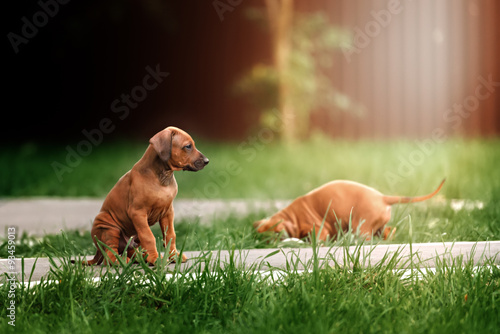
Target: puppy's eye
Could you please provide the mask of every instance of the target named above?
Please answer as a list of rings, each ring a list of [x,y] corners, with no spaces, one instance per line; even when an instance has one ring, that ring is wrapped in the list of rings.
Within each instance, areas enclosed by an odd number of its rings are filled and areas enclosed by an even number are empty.
[[[183,147],[185,148],[183,149],[187,149],[188,150],[192,148],[192,146],[193,145],[189,144]]]

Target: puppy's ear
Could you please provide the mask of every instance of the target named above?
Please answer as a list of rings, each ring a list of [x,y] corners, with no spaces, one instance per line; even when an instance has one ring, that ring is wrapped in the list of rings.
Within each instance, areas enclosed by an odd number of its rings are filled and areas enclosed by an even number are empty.
[[[172,147],[172,138],[175,132],[169,128],[167,128],[154,135],[149,141],[153,147],[160,158],[162,160],[166,162],[170,159]]]

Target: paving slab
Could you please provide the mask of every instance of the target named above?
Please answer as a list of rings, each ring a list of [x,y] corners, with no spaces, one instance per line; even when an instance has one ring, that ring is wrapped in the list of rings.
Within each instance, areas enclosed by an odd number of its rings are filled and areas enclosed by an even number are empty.
[[[71,230],[90,231],[93,220],[99,211],[104,198],[34,198],[0,199],[0,236],[6,236],[6,226],[16,226],[16,234],[20,235],[25,232],[29,235],[36,236],[60,233],[61,230]],[[176,223],[180,221],[198,221],[202,223],[209,223],[215,219],[224,219],[231,215],[238,216],[245,216],[251,213],[261,212],[271,214],[287,206],[292,200],[253,200],[233,199],[229,200],[213,199],[202,200],[178,198],[174,200],[175,219]],[[455,200],[449,200],[439,205],[449,205],[455,211],[464,210],[470,210],[474,208],[482,208],[483,203],[475,201]],[[413,205],[422,205],[422,203],[417,203]]]
[[[490,242],[469,242],[413,244],[411,250],[415,261],[422,267],[432,268],[436,266],[437,261],[450,260],[454,258],[462,257],[464,261],[471,261],[478,266],[492,260],[495,265],[500,265],[500,241],[492,241]],[[327,260],[329,265],[336,263],[342,266],[348,266],[352,264],[346,255],[360,254],[360,265],[365,266],[374,265],[389,260],[395,255],[401,260],[396,266],[400,268],[407,268],[410,264],[410,246],[399,244],[381,244],[379,245],[371,245],[327,248],[323,247],[318,248],[318,257],[321,263]],[[296,269],[301,270],[307,269],[307,263],[313,259],[313,248],[284,248],[280,249],[261,249],[235,250],[233,260],[236,265],[256,270],[285,269],[287,264],[292,261],[297,264]],[[4,273],[14,273],[19,281],[30,282],[40,281],[41,277],[46,277],[52,267],[48,258],[24,258],[24,275],[20,275],[22,271],[21,259],[15,259],[16,270],[10,270],[8,259],[0,259],[0,276],[4,276]],[[218,265],[225,266],[231,259],[231,251],[201,252],[184,252],[190,259],[179,267],[182,272],[198,263],[203,267],[208,262],[202,259],[213,258],[220,258],[220,261],[212,261],[210,265]],[[93,271],[95,276],[99,276],[100,271],[106,266],[85,267]],[[56,267],[61,263],[60,259],[55,259]],[[169,268],[173,270],[175,265],[170,263]],[[86,257],[89,261],[92,256]]]
[[[39,236],[58,233],[62,230],[71,230],[90,231],[93,220],[102,206],[103,198],[30,198],[26,199],[6,199],[0,200],[0,236],[6,236],[5,227],[10,226],[16,226],[16,233],[20,235],[25,232],[30,235]],[[274,212],[286,206],[291,201],[281,200],[268,201],[248,200],[207,200],[175,199],[174,205],[176,223],[180,220],[198,220],[202,223],[208,223],[214,219],[223,219],[231,215],[245,216],[253,212]]]

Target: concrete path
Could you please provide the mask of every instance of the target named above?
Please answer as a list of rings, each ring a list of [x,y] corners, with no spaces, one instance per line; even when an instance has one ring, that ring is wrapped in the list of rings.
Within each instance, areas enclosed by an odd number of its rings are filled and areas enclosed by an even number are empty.
[[[90,230],[93,219],[100,209],[103,199],[56,199],[33,198],[29,199],[0,200],[0,235],[7,237],[6,227],[15,225],[18,236],[26,231],[28,234],[38,236],[48,233],[58,233],[62,230]],[[268,213],[274,212],[286,206],[290,201],[212,200],[197,200],[175,199],[174,204],[176,221],[195,219],[207,224],[214,219],[223,219],[231,215],[248,215],[249,213],[262,211]],[[466,259],[471,258],[475,264],[482,264],[485,258],[495,258],[495,263],[500,264],[500,241],[474,243],[470,242],[417,244],[413,244],[413,252],[418,254],[419,262],[424,261],[425,266],[431,267],[435,266],[436,260],[445,257],[453,257],[462,256]],[[313,258],[312,248],[291,249],[261,249],[245,250],[237,252],[234,260],[247,267],[252,266],[260,270],[272,268],[285,268],[287,261],[299,260],[299,269],[306,269],[303,265]],[[362,255],[361,262],[365,265],[378,263],[388,255],[400,252],[403,259],[409,256],[410,250],[408,245],[379,245],[375,247],[363,246],[360,250]],[[24,262],[24,272],[23,281],[28,281],[32,272],[31,281],[38,281],[50,271],[51,265],[47,258],[34,259],[26,258]],[[341,265],[351,265],[345,262],[345,254],[354,254],[356,247],[347,248],[320,248],[319,257],[330,262],[334,259]],[[204,263],[203,259],[210,255],[210,252],[185,252],[190,259],[180,267],[183,270],[198,263]],[[14,272],[21,280],[21,259],[15,259],[15,269],[9,268],[10,264],[8,259],[0,259],[0,277],[5,273]],[[468,209],[467,205],[471,207],[478,207],[483,204],[460,201],[452,201],[448,204],[455,210]],[[230,259],[229,252],[223,250],[220,254],[222,265]],[[102,266],[88,268],[98,275]],[[212,258],[218,255],[212,253]],[[398,265],[405,266],[404,262]]]
[[[414,260],[423,266],[429,268],[435,267],[437,260],[456,258],[462,256],[464,261],[471,260],[476,265],[480,265],[489,259],[494,259],[495,264],[500,265],[500,240],[490,242],[468,242],[446,243],[413,244]],[[342,247],[334,248],[319,248],[318,255],[321,262],[326,261],[330,264],[335,262],[343,266],[353,264],[346,255],[361,254],[360,263],[364,266],[373,265],[381,262],[390,260],[392,255],[399,253],[398,258],[403,260],[398,263],[398,267],[405,268],[409,267],[410,249],[409,245],[394,245],[365,246],[359,247],[353,246],[346,248]],[[297,270],[311,269],[306,266],[313,258],[313,250],[309,248],[302,248],[288,249],[257,249],[236,251],[233,259],[237,265],[258,270],[268,270],[272,268],[286,268],[286,263],[291,261],[298,264]],[[46,257],[37,259],[27,258],[24,262],[24,276],[21,277],[22,268],[20,259],[15,260],[15,270],[10,269],[8,259],[0,259],[0,277],[5,273],[10,273],[14,272],[18,280],[35,282],[48,275],[52,265]],[[230,255],[229,251],[221,251],[219,256],[217,252],[185,252],[189,260],[181,266],[181,271],[199,263],[204,266],[206,261],[210,256],[214,259],[220,256],[221,267],[229,262]],[[86,270],[93,270],[95,277],[99,275],[100,270],[107,268],[103,266],[86,267]],[[174,264],[170,264],[170,269],[174,269]],[[60,264],[60,259],[55,261]],[[92,259],[91,255],[87,259]]]
[[[78,230],[85,231],[90,230],[94,218],[102,206],[103,198],[30,198],[26,199],[0,199],[0,236],[6,236],[5,227],[14,225],[19,236],[25,231],[30,235],[39,236],[58,233],[62,230]],[[223,219],[231,215],[237,215],[242,216],[261,211],[268,214],[273,213],[289,204],[291,200],[208,200],[174,199],[175,218],[176,222],[183,220],[198,220],[202,223],[208,223],[215,219]],[[482,207],[483,203],[479,202],[458,200],[451,200],[444,204],[449,206],[456,211],[464,209],[469,210]]]
[[[31,235],[40,236],[44,234],[53,234],[58,233],[62,230],[78,230],[85,231],[90,230],[94,219],[101,207],[103,199],[78,198],[68,199],[31,198],[27,199],[0,200],[0,236],[5,236],[5,226],[15,226],[18,236],[25,232]],[[228,217],[231,213],[243,216],[253,212],[273,212],[286,206],[290,201],[215,200],[205,200],[175,199],[174,203],[175,217],[176,221],[187,219],[199,220],[203,223],[207,223],[216,218],[222,219]]]

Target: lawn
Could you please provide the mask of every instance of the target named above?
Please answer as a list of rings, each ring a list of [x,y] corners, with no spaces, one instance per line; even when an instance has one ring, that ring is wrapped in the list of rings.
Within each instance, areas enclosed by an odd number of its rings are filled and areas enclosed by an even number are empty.
[[[413,195],[433,191],[445,176],[448,180],[441,194],[447,198],[460,198],[487,201],[500,195],[500,140],[469,140],[453,139],[439,145],[424,141],[352,141],[332,140],[320,137],[304,142],[287,145],[250,138],[238,143],[218,143],[197,141],[197,148],[210,158],[210,164],[200,172],[177,172],[176,176],[179,186],[179,198],[203,198],[292,199],[322,184],[335,179],[348,179],[366,184],[388,194]],[[123,174],[141,157],[147,146],[147,142],[126,142],[105,143],[93,148],[90,154],[68,165],[66,161],[68,152],[65,145],[29,144],[4,146],[0,152],[0,197],[39,196],[80,196],[103,197]],[[58,177],[53,166],[55,162],[69,168]],[[77,147],[69,142],[68,147]]]
[[[124,266],[118,275],[107,273],[101,282],[90,281],[90,271],[68,263],[70,256],[94,253],[89,233],[69,231],[62,235],[50,235],[39,238],[24,236],[17,238],[16,256],[50,256],[64,259],[65,264],[36,286],[16,288],[16,328],[7,325],[7,308],[0,309],[0,332],[149,333],[153,332],[210,333],[228,332],[249,333],[337,333],[405,332],[410,333],[496,332],[500,326],[500,269],[493,263],[499,259],[490,259],[491,266],[476,268],[464,258],[439,264],[435,273],[417,272],[407,278],[394,266],[398,259],[360,271],[355,256],[349,266],[320,266],[312,260],[307,264],[310,272],[297,274],[292,263],[283,279],[274,281],[254,270],[229,264],[222,269],[203,270],[201,264],[208,261],[217,262],[217,258],[203,258],[194,262],[189,271],[166,276],[164,267],[149,268],[143,265]],[[367,184],[389,194],[415,195],[433,191],[443,177],[448,179],[437,199],[424,203],[395,206],[390,224],[398,228],[393,243],[500,240],[500,140],[451,140],[437,146],[424,142],[333,141],[321,138],[288,146],[249,139],[241,143],[227,144],[197,142],[197,147],[212,160],[205,170],[196,173],[178,172],[179,198],[201,198],[292,199],[331,179],[349,179]],[[32,144],[2,149],[0,156],[0,195],[5,196],[104,196],[120,176],[139,159],[146,147],[143,143],[121,142],[97,147],[59,181],[51,165],[54,161],[65,162],[65,148]],[[213,219],[209,225],[190,220],[176,221],[177,245],[184,250],[204,250],[241,249],[286,246],[271,235],[256,235],[251,223],[267,213],[254,212],[247,216],[231,216],[225,219]],[[450,207],[449,199],[465,199],[480,202],[482,206],[455,210]],[[328,246],[360,243],[359,239],[346,235],[341,240],[324,244]],[[0,287],[0,299],[7,300],[8,288],[7,284]],[[7,257],[6,242],[0,243],[0,257]],[[315,238],[297,246],[316,248]],[[154,226],[154,234],[159,237],[159,227]]]
[[[219,256],[207,253],[192,263],[186,272],[166,271],[163,266],[149,267],[142,260],[140,264],[118,266],[118,272],[103,270],[100,281],[93,280],[91,269],[71,264],[67,256],[62,256],[63,264],[36,286],[19,286],[15,291],[16,317],[15,328],[7,324],[7,311],[5,307],[0,310],[2,333],[157,333],[161,332],[176,333],[377,333],[495,333],[500,325],[500,269],[491,258],[485,266],[477,267],[462,258],[438,263],[435,273],[417,269],[408,276],[395,265],[401,260],[411,264],[410,259],[403,259],[397,254],[386,256],[384,263],[361,269],[357,251],[347,259],[347,266],[336,263],[329,266],[320,264],[314,257],[304,263],[306,272],[299,272],[294,258],[290,257],[286,270],[273,269],[282,277],[263,275],[258,264],[248,268],[235,264],[238,253],[237,248],[225,266],[219,267]],[[9,283],[0,287],[0,298],[8,301]],[[236,249],[229,243],[222,241],[219,249]]]

